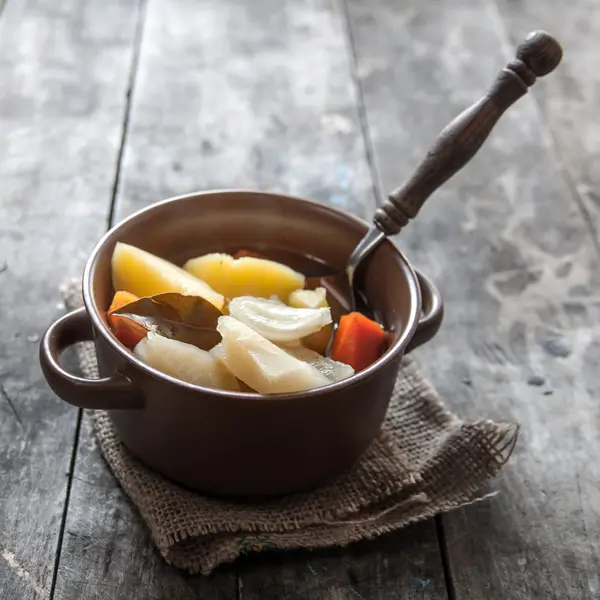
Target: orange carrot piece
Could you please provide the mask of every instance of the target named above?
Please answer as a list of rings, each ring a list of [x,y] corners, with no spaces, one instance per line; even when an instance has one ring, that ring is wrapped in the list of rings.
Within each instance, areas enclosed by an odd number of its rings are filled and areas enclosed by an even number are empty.
[[[112,301],[108,311],[109,314],[130,303],[138,300],[139,298],[135,295],[129,292],[122,290],[118,290],[115,294]]]
[[[342,316],[332,345],[331,358],[352,366],[356,372],[362,371],[376,361],[385,351],[387,342],[387,336],[381,325],[360,313],[354,312]]]
[[[116,292],[114,296],[108,312],[108,319],[111,329],[119,341],[129,349],[133,349],[147,334],[148,330],[140,324],[124,316],[111,314],[115,311],[130,303],[139,299],[138,297],[128,292],[120,290]]]
[[[148,330],[140,324],[126,317],[119,315],[111,315],[110,318],[111,329],[119,341],[125,346],[130,349],[133,349],[148,334]]]

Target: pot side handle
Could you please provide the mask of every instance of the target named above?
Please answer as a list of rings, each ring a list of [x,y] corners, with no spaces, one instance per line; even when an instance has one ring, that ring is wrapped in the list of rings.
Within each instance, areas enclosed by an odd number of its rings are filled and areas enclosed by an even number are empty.
[[[421,292],[422,313],[416,330],[406,349],[406,353],[410,352],[433,338],[439,330],[443,321],[444,309],[442,297],[436,286],[420,271],[415,269]]]
[[[120,373],[98,379],[89,379],[76,376],[66,371],[60,363],[60,355],[67,348],[75,343],[93,340],[92,326],[87,310],[83,307],[67,314],[52,324],[44,334],[40,343],[39,358],[43,373],[50,387],[61,399],[70,404],[85,409],[113,410],[118,409],[141,409],[144,405],[142,394],[129,378]]]

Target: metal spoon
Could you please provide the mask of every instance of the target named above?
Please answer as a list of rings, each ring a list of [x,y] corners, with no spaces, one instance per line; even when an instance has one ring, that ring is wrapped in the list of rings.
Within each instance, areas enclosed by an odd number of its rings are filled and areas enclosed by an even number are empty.
[[[477,152],[503,113],[529,90],[538,77],[542,77],[553,71],[561,61],[563,52],[559,43],[549,34],[543,31],[530,32],[518,48],[515,58],[502,69],[486,94],[478,101],[460,114],[442,130],[434,144],[406,183],[392,192],[382,206],[376,210],[371,228],[355,248],[348,261],[345,272],[350,289],[351,310],[367,311],[367,306],[357,286],[357,275],[367,259],[387,237],[398,234],[405,225],[416,216],[429,196],[466,165]]]

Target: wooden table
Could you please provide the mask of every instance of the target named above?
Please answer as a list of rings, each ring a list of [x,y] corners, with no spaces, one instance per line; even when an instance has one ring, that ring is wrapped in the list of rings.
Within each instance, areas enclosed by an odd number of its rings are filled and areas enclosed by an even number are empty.
[[[0,394],[0,597],[7,600],[36,598],[125,600],[252,599],[583,599],[600,598],[600,378],[596,370],[600,361],[600,136],[599,3],[595,0],[345,0],[6,0],[0,19]],[[495,485],[499,496],[386,537],[341,550],[259,555],[222,568],[209,578],[187,576],[168,567],[155,551],[145,527],[102,461],[85,416],[57,399],[47,388],[37,362],[37,342],[44,329],[63,311],[57,288],[63,279],[80,274],[88,252],[107,227],[138,208],[164,198],[201,189],[239,187],[270,189],[316,198],[368,218],[385,193],[406,179],[437,133],[457,113],[480,96],[529,29],[547,28],[565,47],[564,64],[507,113],[475,161],[436,194],[400,239],[408,257],[438,283],[447,304],[447,318],[437,339],[417,355],[448,405],[462,416],[519,421],[523,431],[514,457]]]

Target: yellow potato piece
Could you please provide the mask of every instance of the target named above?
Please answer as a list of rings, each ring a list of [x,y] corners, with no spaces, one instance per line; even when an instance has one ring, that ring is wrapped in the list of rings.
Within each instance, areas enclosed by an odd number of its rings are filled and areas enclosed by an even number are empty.
[[[324,356],[332,336],[333,330],[333,324],[328,324],[320,330],[301,339],[301,342],[303,346]]]
[[[113,285],[116,291],[125,290],[140,297],[169,292],[174,292],[202,297],[219,309],[223,309],[224,297],[205,282],[172,263],[131,245],[118,242],[115,247],[112,258],[112,271]]]
[[[289,306],[296,308],[309,308],[313,309],[320,308],[327,308],[329,307],[326,294],[326,289],[322,287],[319,287],[313,290],[306,289],[299,289],[294,291],[290,294],[287,302]]]
[[[327,300],[326,289],[321,286],[313,290],[307,290],[301,289],[293,291],[288,298],[288,304],[295,308],[329,308]],[[301,339],[303,346],[318,353],[323,355],[326,351],[333,332],[333,324],[328,324],[318,331]]]
[[[206,387],[234,391],[240,391],[239,382],[218,357],[197,347],[150,332],[134,349],[134,354],[150,366],[166,374],[186,382]]]
[[[184,265],[184,269],[188,272],[204,281],[218,292],[231,299],[240,296],[251,296],[263,298],[268,298],[275,296],[285,302],[290,294],[294,290],[305,287],[305,276],[283,264],[269,260],[251,257],[243,257],[236,259],[230,255],[221,253],[211,253],[190,260]]]

